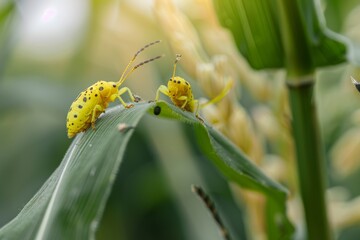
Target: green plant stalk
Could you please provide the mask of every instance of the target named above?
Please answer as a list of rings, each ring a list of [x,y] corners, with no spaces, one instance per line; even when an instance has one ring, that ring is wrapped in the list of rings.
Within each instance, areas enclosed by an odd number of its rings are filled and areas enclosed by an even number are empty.
[[[325,194],[325,184],[324,177],[325,171],[319,131],[316,113],[314,97],[314,84],[310,83],[299,86],[289,88],[289,96],[293,119],[293,133],[296,145],[297,165],[300,188],[307,227],[307,239],[312,240],[322,239],[327,240],[331,238],[326,209]]]
[[[320,139],[319,127],[317,118],[314,94],[314,70],[311,53],[311,45],[305,23],[305,16],[310,16],[311,10],[313,6],[311,1],[305,1],[296,0],[292,1],[284,0],[278,0],[280,23],[281,30],[287,69],[287,83],[289,91],[289,97],[292,116],[292,123],[293,133],[296,149],[298,176],[307,229],[307,239],[312,240],[330,240],[331,237],[326,208],[325,195],[325,182],[324,178],[325,172],[323,151]],[[303,4],[302,9],[299,4]]]

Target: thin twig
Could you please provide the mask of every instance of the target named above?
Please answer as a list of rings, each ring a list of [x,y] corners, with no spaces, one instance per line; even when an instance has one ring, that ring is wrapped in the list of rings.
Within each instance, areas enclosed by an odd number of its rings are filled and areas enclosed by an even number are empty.
[[[192,192],[196,193],[203,202],[210,212],[212,216],[216,222],[220,229],[221,234],[225,240],[231,240],[229,233],[222,221],[220,217],[214,204],[210,198],[200,186],[193,185],[191,186]]]

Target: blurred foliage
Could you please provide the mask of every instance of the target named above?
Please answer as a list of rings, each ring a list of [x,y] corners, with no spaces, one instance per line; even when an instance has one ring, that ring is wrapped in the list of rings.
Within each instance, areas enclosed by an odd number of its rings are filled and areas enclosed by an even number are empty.
[[[256,69],[273,68],[284,68],[286,63],[282,38],[280,30],[279,6],[276,2],[269,0],[257,0],[253,1],[235,0],[225,1],[215,0],[214,4],[222,24],[231,31],[239,50],[242,54],[249,62],[252,67]],[[315,67],[332,65],[341,63],[346,60],[346,44],[327,32],[321,22],[322,19],[317,16],[317,7],[314,1],[296,1],[302,10],[301,14],[302,24],[307,37],[306,39],[311,49],[311,55],[312,63]]]
[[[166,58],[144,67],[133,74],[125,84],[145,99],[153,99],[158,85],[164,84],[171,74],[174,52],[170,42],[154,17],[153,1],[83,1],[77,5],[71,1],[59,1],[51,7],[58,7],[58,17],[38,29],[32,28],[47,7],[45,1],[32,7],[20,2],[13,5],[13,1],[0,2],[0,134],[0,227],[14,218],[37,191],[59,164],[71,141],[66,138],[65,117],[69,106],[80,91],[99,80],[116,80],[131,56],[138,48],[148,42],[159,39],[164,39],[162,46],[148,51],[141,56],[140,60],[162,53],[166,53]],[[190,183],[199,183],[207,187],[211,197],[216,188],[203,179],[201,172],[205,172],[207,180],[212,178],[212,166],[204,167],[196,145],[188,140],[192,135],[179,124],[164,122],[156,123],[150,121],[152,130],[145,131],[140,127],[129,145],[123,167],[120,171],[99,228],[97,239],[107,239],[111,236],[117,236],[121,239],[173,239],[220,239],[217,227],[204,207],[190,191]],[[360,180],[359,155],[356,151],[348,152],[353,161],[348,163],[353,170],[349,175],[341,175],[337,166],[343,166],[341,159],[335,160],[334,148],[347,132],[360,128],[359,114],[360,96],[350,83],[349,76],[359,74],[359,70],[346,63],[337,66],[325,68],[318,72],[317,90],[318,106],[328,168],[330,188],[336,187],[345,190],[336,196],[334,202],[348,203],[360,195],[358,184]],[[239,101],[254,123],[257,135],[264,128],[258,120],[259,107],[271,108],[275,116],[287,117],[281,106],[281,96],[273,94],[263,102],[254,95],[266,86],[276,92],[281,81],[281,72],[260,72],[274,81],[260,84],[255,87],[243,83]],[[359,0],[328,0],[322,1],[328,26],[333,30],[346,36],[359,43]],[[201,0],[195,1],[178,1],[177,6],[187,15],[201,35],[206,53],[210,56],[220,51],[212,46],[225,47],[223,43],[205,31],[210,29],[197,10],[205,6]],[[291,166],[291,157],[287,158],[286,132],[281,131],[283,139],[271,140],[264,133],[260,135],[270,163],[276,163],[274,154],[287,159],[280,166]],[[337,231],[337,239],[346,240],[358,239],[360,229],[356,223],[341,226]],[[242,208],[246,225],[238,228],[248,231],[249,226],[255,221],[249,216],[251,208],[244,205],[244,194],[231,187],[232,193],[241,199],[235,202]],[[197,95],[201,95],[202,91],[193,80],[194,76],[187,69],[186,62],[192,60],[187,57],[180,64],[179,75],[187,76],[194,85]],[[61,15],[65,4],[77,10],[80,15]],[[254,84],[253,75],[242,75],[236,78],[241,82],[248,80]],[[293,219],[302,219],[298,214],[290,207],[290,214]],[[157,184],[157,190],[150,191],[147,184]],[[288,181],[287,185],[292,193],[297,189]],[[173,159],[165,159],[172,152],[177,152]],[[226,208],[236,203],[229,203],[218,207]],[[285,171],[292,176],[292,168],[288,167]],[[272,123],[271,129],[282,129]],[[220,180],[213,183],[228,185]],[[347,139],[345,146],[355,140]],[[342,212],[335,212],[339,219]],[[147,119],[140,124],[149,124]],[[66,26],[60,29],[57,25]],[[159,146],[165,146],[163,151]]]

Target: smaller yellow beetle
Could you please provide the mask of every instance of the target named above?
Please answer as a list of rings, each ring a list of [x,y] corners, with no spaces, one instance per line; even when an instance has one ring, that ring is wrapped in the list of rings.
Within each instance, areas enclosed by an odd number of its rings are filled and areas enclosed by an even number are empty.
[[[114,102],[117,98],[125,108],[129,108],[133,106],[132,104],[127,105],[121,97],[127,91],[133,103],[135,99],[129,88],[125,87],[118,89],[121,85],[134,70],[147,63],[158,59],[163,56],[158,56],[147,60],[140,63],[135,66],[128,72],[129,68],[141,51],[161,41],[156,41],[146,45],[136,52],[136,53],[130,61],[122,74],[118,82],[99,81],[94,84],[79,94],[72,104],[67,115],[67,134],[69,138],[74,137],[77,133],[85,131],[91,126],[95,129],[95,123],[100,114],[104,112],[110,102]]]
[[[184,79],[178,76],[175,76],[176,70],[176,66],[177,62],[181,59],[181,55],[177,53],[176,58],[174,63],[174,67],[172,76],[169,80],[167,86],[161,85],[158,89],[156,93],[155,101],[158,101],[160,96],[160,92],[169,97],[173,103],[175,105],[186,111],[193,112],[197,116],[199,110],[207,105],[216,103],[220,101],[230,90],[233,86],[233,81],[231,80],[229,81],[219,95],[207,102],[200,105],[198,100],[194,98],[191,88],[190,83]],[[160,113],[160,110],[157,110],[158,114]]]

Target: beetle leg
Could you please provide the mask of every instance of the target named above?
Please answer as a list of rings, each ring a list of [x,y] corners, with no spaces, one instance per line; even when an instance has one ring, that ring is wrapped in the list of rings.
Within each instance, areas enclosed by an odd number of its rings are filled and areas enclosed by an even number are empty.
[[[128,93],[131,100],[133,103],[135,100],[135,99],[130,89],[126,87],[124,87],[120,89],[118,93],[117,97],[121,103],[125,108],[130,108],[134,105],[132,104],[126,104],[122,98],[121,99],[121,95],[122,95],[126,92]]]
[[[193,99],[193,104],[195,107],[195,116],[198,117],[198,114],[200,107],[199,101],[196,99],[194,101]]]
[[[98,117],[97,111],[98,112],[104,112],[105,109],[100,105],[95,105],[94,110],[93,108],[92,114],[91,125],[94,130],[95,128],[95,123]]]
[[[156,94],[155,101],[158,101],[160,96],[160,92],[169,97],[170,96],[168,88],[164,85],[160,85],[160,86],[157,90]]]
[[[183,109],[184,109],[188,102],[188,97],[186,96],[181,96],[177,98],[177,100],[184,101],[184,102],[181,107]]]

